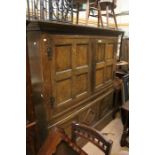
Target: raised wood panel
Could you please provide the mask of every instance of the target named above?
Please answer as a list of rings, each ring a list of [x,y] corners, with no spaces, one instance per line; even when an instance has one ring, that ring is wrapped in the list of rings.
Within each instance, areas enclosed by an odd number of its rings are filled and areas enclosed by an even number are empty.
[[[78,96],[82,94],[87,92],[88,90],[88,74],[82,74],[77,76],[76,77],[76,82],[75,80],[76,88],[76,96]]]
[[[72,99],[72,83],[71,79],[65,79],[65,80],[57,82],[56,85],[56,100],[57,104],[63,103],[68,101]]]
[[[57,72],[62,71],[67,69],[71,69],[71,65],[72,59],[71,60],[72,49],[71,45],[57,45],[55,48],[55,56],[56,62],[55,60],[56,64],[56,70]]]
[[[106,66],[106,81],[113,80],[113,64],[111,65]]]
[[[106,60],[111,59],[115,58],[114,57],[114,44],[112,43],[107,43],[106,46]]]
[[[95,78],[95,90],[99,89],[104,85],[105,77],[105,51],[106,45],[105,40],[96,40],[95,47],[95,76],[94,74]]]
[[[105,73],[104,68],[102,68],[97,70],[96,71],[96,87],[99,86],[103,85],[105,78],[104,80]]]
[[[100,44],[102,43],[99,44],[99,42],[97,46],[96,57],[96,62],[101,62],[105,60],[105,43]]]
[[[88,49],[88,44],[77,44],[76,47],[76,65],[77,67],[81,66],[88,65],[88,51],[89,47]]]
[[[80,99],[80,98],[84,97],[83,98],[87,96],[85,95],[88,95],[90,91],[90,78],[91,64],[90,66],[91,60],[90,62],[91,56],[90,43],[89,39],[76,39],[75,42],[76,49],[75,52],[76,53],[75,56],[76,63],[73,71],[75,76],[74,79],[74,85],[75,85],[73,93],[75,93],[75,97]]]

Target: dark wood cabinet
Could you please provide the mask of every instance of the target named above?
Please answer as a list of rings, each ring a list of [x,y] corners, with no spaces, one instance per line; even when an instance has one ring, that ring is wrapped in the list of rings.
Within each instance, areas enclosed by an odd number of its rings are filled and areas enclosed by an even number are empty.
[[[115,71],[115,67],[117,44],[118,36],[123,32],[119,31],[88,27],[54,23],[30,22],[27,27],[28,47],[31,74],[32,88],[32,92],[36,106],[36,108],[40,106],[39,110],[38,121],[40,124],[46,122],[48,130],[55,125],[64,127],[68,134],[70,131],[70,125],[72,121],[83,122],[92,126],[97,126],[100,121],[101,125],[107,118],[112,116],[113,90],[113,80]],[[45,116],[45,120],[40,116]]]

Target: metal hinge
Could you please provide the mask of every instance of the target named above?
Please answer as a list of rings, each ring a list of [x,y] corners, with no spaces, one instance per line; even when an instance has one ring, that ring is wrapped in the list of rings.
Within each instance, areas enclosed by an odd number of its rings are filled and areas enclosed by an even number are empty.
[[[47,47],[47,52],[48,60],[51,60],[52,59],[53,51],[52,53],[52,48],[51,47]]]
[[[55,104],[55,98],[54,97],[50,97],[50,102],[51,108],[54,108]]]
[[[48,59],[49,60],[51,60],[53,55],[52,46],[52,41],[49,36],[46,36],[43,40],[45,43],[46,47],[46,51]]]

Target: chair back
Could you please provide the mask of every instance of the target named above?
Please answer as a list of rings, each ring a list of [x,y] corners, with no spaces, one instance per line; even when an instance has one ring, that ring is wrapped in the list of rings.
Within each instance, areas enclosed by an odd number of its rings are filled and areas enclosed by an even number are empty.
[[[77,138],[80,137],[85,139],[97,146],[99,149],[103,151],[105,155],[110,155],[111,150],[112,146],[112,142],[113,143],[111,140],[107,140],[102,134],[95,129],[92,128],[86,125],[82,124],[80,124],[73,122],[72,125],[72,141],[75,142],[76,142]]]

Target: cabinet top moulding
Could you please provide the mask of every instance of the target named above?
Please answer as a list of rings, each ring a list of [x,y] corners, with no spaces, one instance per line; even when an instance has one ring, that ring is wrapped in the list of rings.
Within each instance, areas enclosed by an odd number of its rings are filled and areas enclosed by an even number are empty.
[[[69,34],[76,35],[74,34],[83,35],[89,35],[110,36],[116,36],[120,35],[124,33],[124,31],[112,29],[101,28],[88,26],[80,25],[67,24],[63,23],[54,22],[32,21],[28,21],[27,19],[26,23],[27,27],[27,31],[37,31],[50,32],[56,34]]]

